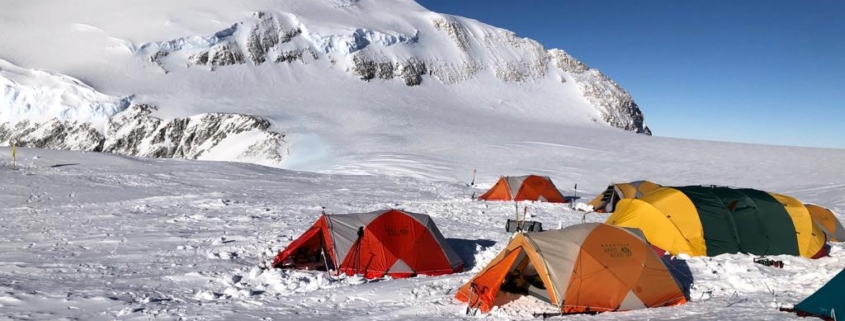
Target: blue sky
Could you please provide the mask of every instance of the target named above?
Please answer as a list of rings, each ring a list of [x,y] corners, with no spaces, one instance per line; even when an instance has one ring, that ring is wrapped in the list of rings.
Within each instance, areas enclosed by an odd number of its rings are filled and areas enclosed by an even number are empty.
[[[657,136],[798,146],[845,148],[845,0],[762,0],[740,1],[716,0],[652,0],[648,1],[566,0],[485,1],[418,0],[421,5],[433,11],[469,17],[538,41],[548,48],[560,48],[592,67],[602,71],[628,90],[643,110],[648,124]]]

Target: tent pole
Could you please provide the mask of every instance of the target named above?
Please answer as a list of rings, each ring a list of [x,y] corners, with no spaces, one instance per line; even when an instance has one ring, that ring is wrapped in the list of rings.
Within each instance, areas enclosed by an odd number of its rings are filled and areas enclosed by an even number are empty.
[[[523,228],[525,227],[525,223],[527,215],[527,204],[524,208],[522,224],[521,224]]]

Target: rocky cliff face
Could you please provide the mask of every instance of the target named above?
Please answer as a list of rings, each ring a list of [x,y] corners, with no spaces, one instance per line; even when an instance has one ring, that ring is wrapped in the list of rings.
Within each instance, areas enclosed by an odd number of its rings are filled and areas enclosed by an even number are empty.
[[[92,88],[78,79],[45,71],[23,68],[0,59],[0,144],[26,147],[107,152],[135,156],[198,159],[209,158],[247,161],[270,165],[281,165],[286,157],[288,143],[283,135],[271,130],[271,124],[268,120],[249,115],[226,113],[208,113],[186,118],[164,120],[153,115],[157,107],[144,104],[131,105],[132,96],[120,98],[104,94]],[[165,57],[167,53],[160,53],[150,58],[154,63]],[[215,153],[225,153],[226,157],[215,157]],[[230,140],[238,143],[228,146]]]
[[[112,117],[106,125],[102,151],[143,157],[200,159],[206,154],[212,153],[229,138],[247,134],[254,136],[245,144],[241,144],[232,150],[226,150],[234,160],[262,159],[272,164],[281,164],[285,160],[286,143],[284,135],[269,130],[271,125],[267,120],[247,115],[210,113],[187,118],[177,118],[166,121],[151,115],[158,108],[148,105],[134,105],[125,111]]]
[[[271,125],[267,120],[247,115],[210,113],[188,118],[178,118],[165,121],[152,115],[157,108],[149,105],[134,105],[110,118],[103,134],[89,123],[83,122],[53,120],[43,123],[24,121],[13,124],[0,124],[0,143],[7,145],[14,144],[23,147],[78,150],[114,153],[133,156],[167,158],[204,159],[215,153],[226,153],[226,159],[247,161],[271,165],[283,164],[287,155],[287,142],[284,135],[271,131]],[[237,140],[236,146],[224,146],[227,139]]]
[[[556,67],[571,74],[583,95],[601,114],[602,120],[615,127],[642,134],[651,135],[651,130],[646,126],[643,114],[628,92],[612,80],[596,69],[592,69],[565,52],[557,48],[549,51],[552,61]]]

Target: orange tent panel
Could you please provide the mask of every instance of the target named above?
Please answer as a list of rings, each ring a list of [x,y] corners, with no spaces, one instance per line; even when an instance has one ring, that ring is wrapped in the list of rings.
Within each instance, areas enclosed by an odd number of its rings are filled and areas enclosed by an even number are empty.
[[[513,199],[510,192],[510,188],[506,179],[503,176],[492,188],[485,193],[479,197],[479,199],[486,200],[511,200]]]
[[[559,307],[563,313],[575,313],[625,310],[682,304],[687,302],[682,290],[661,259],[638,233],[601,223],[588,223],[568,227],[564,229],[528,234],[518,234],[496,258],[456,293],[456,298],[485,312],[491,309],[502,286],[510,276],[510,272],[520,270],[523,276],[536,274],[539,279],[532,282],[542,281],[542,287],[531,284],[526,291],[531,295],[537,296]],[[527,272],[526,266],[530,263],[537,272]],[[544,287],[546,294],[540,293]]]
[[[471,307],[478,307],[483,312],[487,312],[492,309],[494,300],[496,299],[503,281],[518,257],[522,249],[521,248],[508,252],[504,252],[496,258],[480,273],[478,277],[472,280],[459,289],[455,297],[462,302],[468,302]]]
[[[489,190],[480,196],[479,199],[491,201],[495,200],[508,201],[542,201],[562,203],[568,202],[548,177],[533,175],[528,176],[510,177],[501,177],[497,183]]]
[[[341,215],[324,215],[298,239],[290,243],[273,261],[273,267],[286,267],[286,261],[302,249],[309,249],[311,253],[324,250],[330,267],[337,266],[337,272],[351,275],[360,274],[367,278],[378,278],[388,274],[394,277],[407,277],[419,274],[431,275],[450,274],[463,269],[463,262],[439,231],[429,216],[396,210],[386,210],[377,212]]]
[[[517,201],[530,200],[544,200],[548,202],[564,203],[566,202],[551,180],[547,178],[539,176],[531,175],[524,180],[517,194],[513,199]]]

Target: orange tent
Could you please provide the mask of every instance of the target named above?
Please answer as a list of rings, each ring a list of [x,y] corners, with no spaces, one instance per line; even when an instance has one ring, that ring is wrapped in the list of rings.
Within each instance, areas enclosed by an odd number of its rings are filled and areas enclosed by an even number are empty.
[[[449,274],[463,270],[464,263],[443,237],[433,221],[428,215],[405,212],[400,210],[392,209],[361,214],[323,215],[301,236],[289,244],[273,261],[273,267],[278,268],[290,267],[295,268],[335,269],[340,273],[351,275],[360,274],[367,278],[377,278],[389,275],[395,278],[408,277],[419,274],[428,275]]]
[[[588,223],[568,227],[564,229],[526,234],[518,233],[500,254],[480,272],[457,291],[456,298],[484,312],[489,311],[501,290],[513,290],[514,280],[527,280],[518,290],[555,305],[565,314],[574,313],[617,311],[683,304],[686,300],[681,288],[662,260],[636,229],[625,229],[599,223]]]
[[[845,229],[840,221],[836,217],[832,211],[826,208],[812,204],[805,204],[805,206],[808,210],[813,220],[829,237],[831,242],[845,242]]]
[[[541,201],[563,203],[567,202],[558,190],[549,177],[533,175],[512,177],[503,176],[499,180],[491,189],[478,198],[483,200],[524,201],[522,200]]]
[[[620,199],[638,198],[660,187],[658,184],[644,180],[640,180],[627,183],[614,183],[608,186],[605,191],[597,196],[587,204],[592,205],[595,212],[604,213],[613,212],[616,204]]]

